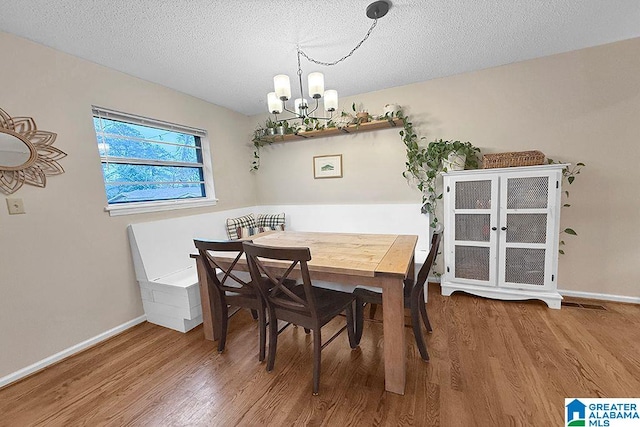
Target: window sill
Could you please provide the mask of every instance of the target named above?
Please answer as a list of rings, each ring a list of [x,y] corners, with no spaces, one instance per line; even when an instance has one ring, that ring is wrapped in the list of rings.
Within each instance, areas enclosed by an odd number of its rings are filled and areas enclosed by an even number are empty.
[[[116,216],[136,214],[181,209],[201,207],[208,206],[212,206],[217,204],[218,199],[199,199],[195,200],[178,200],[151,202],[130,203],[121,205],[109,205],[104,208],[105,212],[109,212],[110,216]]]

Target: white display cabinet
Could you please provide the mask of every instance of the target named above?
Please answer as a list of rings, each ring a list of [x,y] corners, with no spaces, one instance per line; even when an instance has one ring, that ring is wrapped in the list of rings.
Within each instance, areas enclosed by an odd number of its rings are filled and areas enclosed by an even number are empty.
[[[557,291],[558,242],[561,200],[562,169],[567,165],[551,165],[458,171],[444,174],[443,184],[444,204],[444,271],[441,283],[442,295],[450,295],[457,290],[484,297],[507,300],[540,299],[552,308],[560,308],[562,297]]]

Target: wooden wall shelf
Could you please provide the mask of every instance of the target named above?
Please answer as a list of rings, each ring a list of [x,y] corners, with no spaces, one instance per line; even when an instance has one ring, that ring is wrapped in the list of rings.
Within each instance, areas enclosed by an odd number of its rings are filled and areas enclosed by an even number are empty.
[[[351,125],[341,128],[331,128],[304,132],[300,132],[296,134],[292,134],[271,136],[264,137],[263,139],[268,140],[275,143],[292,141],[296,140],[317,138],[348,134],[358,133],[376,130],[393,127],[402,126],[403,122],[401,118],[397,118],[390,121],[386,119],[373,121],[360,124],[357,128],[356,125]]]

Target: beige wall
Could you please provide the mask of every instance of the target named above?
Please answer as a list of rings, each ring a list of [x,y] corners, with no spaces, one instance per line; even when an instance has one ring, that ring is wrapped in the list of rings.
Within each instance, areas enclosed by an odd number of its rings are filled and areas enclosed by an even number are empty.
[[[3,194],[0,198],[0,376],[1,377],[133,319],[143,314],[139,289],[135,279],[126,232],[126,224],[164,217],[186,215],[255,204],[254,179],[248,171],[251,152],[247,137],[251,130],[247,117],[163,87],[85,61],[5,33],[0,33],[0,106],[13,116],[32,116],[40,128],[58,133],[56,146],[69,155],[60,161],[67,173],[49,178],[46,189],[25,186],[12,196],[24,199],[26,215],[8,216]],[[212,146],[216,194],[220,201],[216,208],[189,209],[154,214],[111,217],[103,211],[106,201],[91,115],[91,104],[208,130]]]
[[[379,114],[386,103],[399,103],[410,116],[420,135],[426,136],[429,142],[435,138],[468,140],[486,152],[513,151],[539,149],[551,158],[568,162],[583,162],[588,165],[569,190],[571,207],[562,210],[562,226],[575,228],[579,237],[567,237],[566,255],[560,257],[559,284],[560,289],[640,297],[640,235],[639,226],[640,198],[638,194],[640,146],[640,38],[612,44],[366,94],[340,101],[347,110],[353,101],[368,107],[371,113]],[[263,150],[261,170],[257,173],[258,196],[260,204],[392,202],[415,202],[421,196],[408,188],[401,175],[405,161],[403,144],[395,129],[376,132],[274,145]],[[311,158],[315,155],[343,153],[344,179],[313,180]],[[254,123],[263,118],[255,116]]]

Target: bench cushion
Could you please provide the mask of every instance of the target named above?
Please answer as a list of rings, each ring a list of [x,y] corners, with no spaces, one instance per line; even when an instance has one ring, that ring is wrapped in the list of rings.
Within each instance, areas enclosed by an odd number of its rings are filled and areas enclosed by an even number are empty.
[[[272,228],[280,226],[284,227],[285,221],[285,213],[281,213],[279,214],[258,214],[257,219],[257,226],[260,227],[272,227]]]
[[[235,218],[227,218],[226,223],[227,233],[230,240],[237,240],[239,237],[237,233],[237,228],[252,227],[256,227],[257,225],[255,216],[254,217],[253,213]]]

